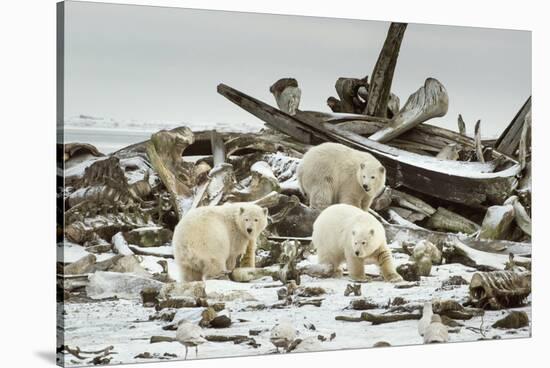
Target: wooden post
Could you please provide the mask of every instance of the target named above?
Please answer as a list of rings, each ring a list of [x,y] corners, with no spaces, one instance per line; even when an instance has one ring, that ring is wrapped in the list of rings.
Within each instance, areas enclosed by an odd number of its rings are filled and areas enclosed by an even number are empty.
[[[387,117],[388,104],[393,76],[401,44],[407,25],[407,23],[391,23],[384,44],[372,73],[369,88],[367,105],[364,112],[367,115],[381,117]]]

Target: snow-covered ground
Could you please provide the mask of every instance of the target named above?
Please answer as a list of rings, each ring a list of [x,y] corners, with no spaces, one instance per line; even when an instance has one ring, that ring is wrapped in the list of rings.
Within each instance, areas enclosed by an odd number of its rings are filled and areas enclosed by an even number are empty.
[[[386,341],[393,346],[421,344],[422,340],[417,331],[417,321],[413,320],[377,325],[373,325],[369,322],[348,322],[335,320],[336,315],[359,316],[361,311],[345,309],[353,299],[367,297],[377,304],[386,306],[394,297],[402,297],[411,305],[421,305],[424,301],[439,299],[454,299],[462,302],[468,294],[468,285],[456,286],[451,289],[441,289],[442,282],[450,276],[459,275],[469,281],[475,270],[460,264],[433,266],[431,277],[423,277],[418,286],[407,288],[397,288],[394,284],[377,281],[362,284],[362,297],[344,296],[344,291],[350,280],[345,277],[338,279],[318,279],[302,276],[302,286],[319,286],[327,290],[320,307],[308,305],[302,307],[292,306],[280,309],[247,310],[247,307],[263,304],[268,306],[278,302],[277,291],[280,287],[268,287],[279,284],[268,277],[249,283],[238,283],[226,280],[206,280],[206,290],[209,301],[216,301],[223,294],[225,299],[230,295],[238,296],[232,300],[225,300],[225,311],[232,319],[232,326],[224,329],[204,329],[205,335],[249,335],[250,330],[263,330],[258,336],[252,336],[260,346],[256,348],[246,344],[235,344],[231,342],[208,342],[200,346],[198,358],[205,358],[267,354],[275,353],[275,348],[269,340],[269,330],[279,321],[290,321],[298,331],[298,338],[322,336],[328,338],[325,342],[318,341],[313,350],[325,350],[367,348],[380,341]],[[110,345],[114,346],[111,364],[152,361],[134,357],[147,351],[156,359],[183,359],[186,349],[177,342],[166,342],[150,344],[149,339],[154,335],[175,337],[175,331],[166,331],[161,328],[170,323],[156,320],[149,321],[149,317],[155,313],[154,308],[145,308],[138,298],[131,300],[113,300],[88,303],[67,303],[64,307],[65,344],[73,348],[77,346],[86,351],[100,350]],[[483,336],[465,327],[483,327],[486,338],[517,338],[530,336],[530,327],[514,330],[501,330],[490,327],[494,322],[507,314],[508,310],[486,311],[484,318],[475,317],[468,321],[458,321],[466,325],[457,332],[450,334],[450,342],[478,340]],[[196,323],[200,320],[203,308],[183,308],[178,310],[174,321],[184,318]],[[86,254],[85,249],[77,245],[65,246],[66,261],[75,260]],[[160,272],[160,267],[155,261],[162,259],[152,256],[143,256],[141,265],[151,272]],[[89,365],[89,359],[79,360],[66,353],[65,357],[67,366]],[[168,262],[170,276],[176,278],[178,274],[171,258]],[[396,264],[406,262],[408,257],[403,254],[395,253]],[[367,274],[378,274],[376,266],[367,266]],[[368,312],[375,314],[385,313],[388,309],[375,309]],[[526,311],[531,319],[531,307],[517,308]],[[195,359],[195,353],[190,349],[188,359]],[[332,341],[329,337],[332,333],[337,335]],[[165,356],[165,352],[176,356]],[[312,324],[316,330],[308,328]]]

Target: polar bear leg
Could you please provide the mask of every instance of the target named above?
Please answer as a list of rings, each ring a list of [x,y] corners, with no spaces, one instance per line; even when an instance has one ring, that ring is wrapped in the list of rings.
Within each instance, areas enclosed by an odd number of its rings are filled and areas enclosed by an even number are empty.
[[[310,201],[310,207],[317,209],[322,210],[331,205],[332,203],[332,193],[330,187],[326,186],[322,186],[320,185],[309,193]]]
[[[347,268],[348,268],[349,276],[355,281],[366,281],[367,279],[365,275],[364,262],[362,259],[355,257],[348,256],[346,260]]]
[[[202,271],[197,269],[190,265],[186,264],[184,265],[180,265],[180,275],[182,282],[203,281],[204,277]]]
[[[317,262],[318,264],[327,265],[331,267],[333,277],[338,278],[342,277],[342,271],[339,263],[335,261],[333,256],[327,253],[317,250]]]
[[[231,271],[235,269],[237,261],[238,256],[230,256],[226,261],[226,269],[229,271]]]
[[[391,282],[398,282],[403,281],[403,278],[398,274],[394,265],[392,255],[389,249],[386,248],[379,252],[377,259],[377,262],[384,280]]]
[[[226,260],[222,260],[217,258],[211,258],[204,261],[203,275],[207,278],[214,278],[219,279],[227,276]]]
[[[362,199],[361,201],[360,208],[361,208],[365,211],[368,211],[371,206],[374,198],[369,195],[365,195]]]
[[[255,240],[250,240],[247,245],[246,251],[244,255],[242,256],[241,260],[240,267],[248,267],[255,268],[255,264],[256,242]]]

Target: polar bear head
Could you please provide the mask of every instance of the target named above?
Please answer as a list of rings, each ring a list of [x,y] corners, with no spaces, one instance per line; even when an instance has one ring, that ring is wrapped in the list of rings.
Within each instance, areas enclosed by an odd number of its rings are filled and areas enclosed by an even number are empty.
[[[254,239],[264,230],[267,225],[267,209],[254,204],[247,203],[243,203],[238,206],[238,209],[236,219],[237,226],[242,233],[249,238]]]
[[[364,222],[358,221],[356,225],[352,227],[351,234],[351,249],[354,256],[361,258],[365,258],[369,256],[375,252],[378,248],[379,244],[379,238],[376,233],[375,229],[364,226]]]
[[[361,186],[365,191],[373,196],[377,196],[384,186],[386,179],[386,169],[382,165],[378,163],[374,163],[367,161],[365,161],[360,163],[359,169],[357,173],[357,178]]]

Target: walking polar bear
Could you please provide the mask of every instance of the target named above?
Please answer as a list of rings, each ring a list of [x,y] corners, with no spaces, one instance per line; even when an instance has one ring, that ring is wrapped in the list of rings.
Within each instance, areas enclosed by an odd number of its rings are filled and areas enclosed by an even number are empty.
[[[172,242],[175,261],[180,270],[182,282],[197,281],[220,276],[234,269],[238,260],[246,253],[242,263],[249,267],[255,267],[255,251],[257,238],[267,225],[267,210],[252,203],[233,203],[220,206],[201,207],[190,210],[180,221],[175,228]]]
[[[385,280],[392,282],[398,282],[404,279],[397,273],[393,263],[391,251],[388,247],[386,241],[385,231],[381,223],[372,215],[358,208],[345,204],[336,204],[325,209],[314,222],[313,227],[312,241],[317,251],[318,263],[331,265],[337,277],[341,276],[340,265],[345,262],[351,278],[356,281],[366,281],[364,263],[374,263],[378,265]]]
[[[369,209],[375,197],[379,195],[385,186],[386,176],[386,170],[375,157],[368,153],[355,150],[338,143],[323,143],[308,150],[304,156],[297,170],[298,179],[302,192],[308,196],[311,207],[322,210],[332,204],[345,203],[365,210]]]

